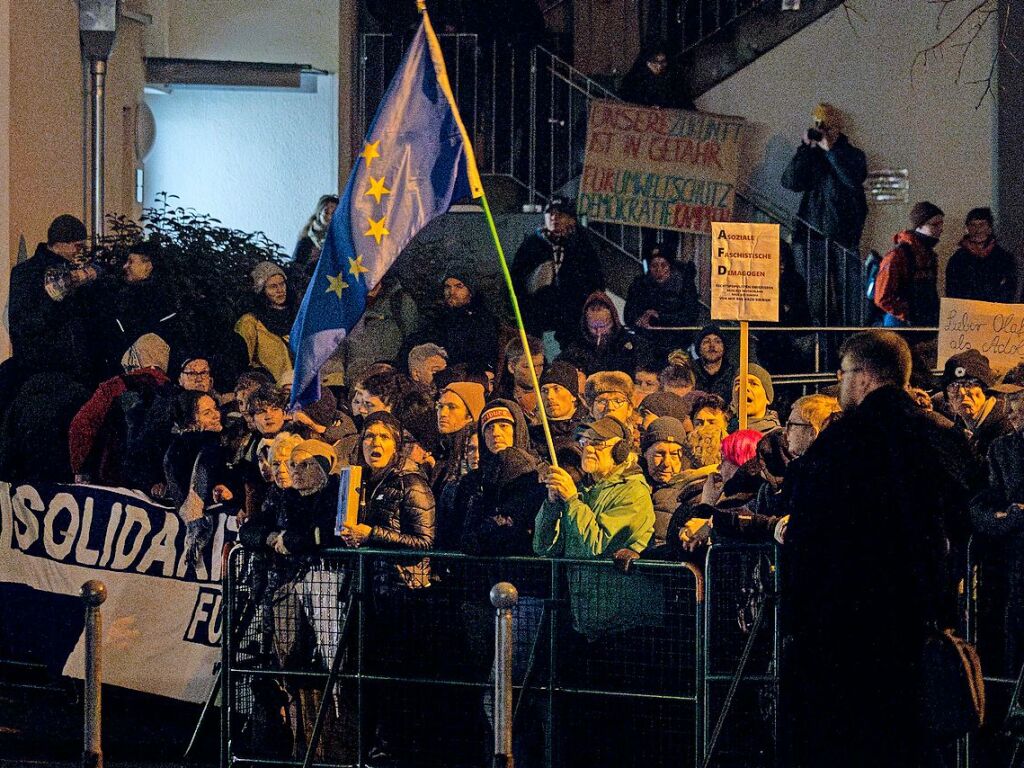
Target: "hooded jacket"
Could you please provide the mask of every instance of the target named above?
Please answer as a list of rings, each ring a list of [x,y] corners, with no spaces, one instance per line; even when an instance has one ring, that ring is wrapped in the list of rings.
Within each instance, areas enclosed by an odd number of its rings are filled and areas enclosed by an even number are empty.
[[[933,249],[938,240],[907,229],[894,235],[895,247],[888,252],[881,262],[876,280],[874,302],[879,308],[901,321],[913,326],[930,326],[938,323],[939,301],[936,287],[937,271],[937,255]]]
[[[621,324],[616,307],[604,291],[595,291],[588,296],[581,310],[577,335],[561,354],[559,358],[571,363],[588,376],[595,372],[616,370],[631,374],[635,367],[636,352],[634,334]],[[607,332],[599,336],[594,335],[588,326],[586,319],[587,310],[594,306],[602,306],[611,312],[611,325]]]
[[[478,428],[480,444],[480,466],[462,478],[457,496],[457,506],[463,508],[464,522],[461,540],[462,549],[466,554],[508,556],[514,555],[527,556],[532,554],[531,540],[536,512],[546,494],[546,488],[539,482],[537,459],[529,453],[530,442],[527,423],[518,405],[510,400],[497,399],[489,403],[484,413],[496,407],[506,407],[513,415],[513,445],[495,454],[487,449],[482,429]]]
[[[619,549],[628,548],[639,554],[646,548],[654,533],[655,518],[649,486],[638,467],[630,461],[621,465],[610,475],[588,486],[581,486],[577,495],[568,501],[549,501],[546,497],[536,517],[533,544],[534,551],[538,556],[590,560],[609,559]],[[622,574],[608,567],[577,566],[567,567],[574,627],[590,639],[639,626],[657,625],[663,613],[663,596],[658,584],[638,574]]]
[[[136,487],[136,481],[143,479],[135,476],[124,467],[129,439],[129,414],[140,406],[144,408],[152,405],[158,390],[169,390],[171,386],[165,372],[156,368],[144,368],[113,377],[102,383],[86,404],[74,415],[69,432],[69,447],[72,470],[77,475],[89,472],[92,481],[107,485]],[[152,484],[159,481],[159,477],[148,477],[149,484],[137,485],[140,489],[148,492]]]

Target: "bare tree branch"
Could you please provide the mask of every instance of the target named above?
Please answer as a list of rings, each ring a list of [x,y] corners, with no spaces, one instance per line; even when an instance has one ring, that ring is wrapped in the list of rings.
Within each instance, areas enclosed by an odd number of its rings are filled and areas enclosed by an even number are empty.
[[[960,16],[958,22],[938,41],[917,52],[911,66],[911,80],[913,84],[915,70],[920,63],[926,70],[930,59],[944,60],[946,52],[958,52],[959,59],[955,80],[956,84],[976,85],[985,84],[978,102],[979,107],[986,97],[993,93],[993,85],[1000,53],[1006,54],[1013,62],[1020,64],[1020,59],[1005,45],[1012,4],[1007,2],[1003,19],[999,18],[998,0],[972,0],[973,5]],[[986,77],[964,83],[962,79],[969,55],[990,22],[998,24],[998,39],[991,56],[990,65]],[[963,8],[960,0],[927,0],[928,4],[940,6],[936,19],[936,30],[941,31],[944,14],[956,7]]]

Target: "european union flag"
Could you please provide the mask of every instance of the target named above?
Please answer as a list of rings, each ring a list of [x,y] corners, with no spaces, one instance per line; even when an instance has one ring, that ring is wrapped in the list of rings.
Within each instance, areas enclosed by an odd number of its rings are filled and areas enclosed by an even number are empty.
[[[388,89],[371,126],[330,226],[314,275],[305,294],[290,335],[294,372],[291,406],[308,404],[319,398],[319,369],[363,315],[369,294],[417,232],[461,198],[482,196],[483,191],[469,139],[456,107],[438,42],[425,11],[421,25]]]

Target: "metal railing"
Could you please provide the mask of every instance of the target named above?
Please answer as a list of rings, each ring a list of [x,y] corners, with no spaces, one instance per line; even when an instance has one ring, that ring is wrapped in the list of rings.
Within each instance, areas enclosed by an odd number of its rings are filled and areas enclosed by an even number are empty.
[[[643,38],[651,41],[666,40],[674,52],[680,53],[700,45],[724,31],[762,4],[762,0],[647,0],[642,6]]]
[[[752,357],[770,372],[774,388],[799,387],[804,395],[821,387],[836,384],[836,369],[838,365],[838,351],[845,338],[865,330],[862,326],[788,326],[755,324],[750,326]],[[655,340],[658,348],[679,349],[692,357],[697,351],[690,348],[693,337],[703,326],[675,326],[643,328],[642,333]],[[897,329],[890,329],[903,336],[912,347],[934,338],[939,329],[935,327],[904,327]],[[718,327],[727,341],[739,332],[738,326],[723,324]],[[731,346],[738,349],[738,340]],[[942,373],[934,368],[932,373]]]
[[[455,97],[474,146],[481,173],[509,178],[521,191],[528,210],[539,211],[542,203],[557,194],[576,195],[583,166],[590,104],[595,99],[618,99],[618,95],[543,47],[525,49],[498,42],[483,43],[475,34],[439,34]],[[863,296],[863,262],[859,253],[839,245],[812,226],[772,203],[768,195],[743,181],[737,185],[736,219],[779,223],[785,240],[792,242],[798,271],[804,276],[811,313],[822,325],[865,323],[867,306]],[[656,241],[669,243],[681,258],[696,264],[698,290],[707,302],[710,282],[710,239],[708,234],[682,233],[587,221],[588,231],[622,253],[639,262],[644,246]],[[400,61],[408,38],[393,34],[373,33],[362,35],[359,83],[359,114],[364,133]],[[733,3],[729,23],[750,10],[756,3]]]
[[[497,580],[513,583],[520,594],[513,611],[513,752],[517,763],[550,766],[576,764],[585,755],[592,764],[671,765],[699,764],[702,756],[703,579],[695,565],[640,560],[627,575],[616,570],[611,560],[580,561],[531,558],[477,558],[451,553],[429,552],[430,587],[409,589],[400,574],[426,553],[360,549],[324,551],[319,559],[296,569],[237,548],[229,556],[225,587],[223,764],[362,765],[385,754],[418,765],[478,765],[491,742],[496,714],[490,675],[494,662],[494,615],[487,592]],[[282,706],[290,718],[286,733],[279,720]]]
[[[779,591],[778,548],[770,544],[716,543],[709,548],[705,558],[706,602],[704,634],[706,651],[702,660],[704,683],[702,739],[706,746],[705,765],[778,765],[776,752],[779,741],[779,666],[781,642],[778,596]]]

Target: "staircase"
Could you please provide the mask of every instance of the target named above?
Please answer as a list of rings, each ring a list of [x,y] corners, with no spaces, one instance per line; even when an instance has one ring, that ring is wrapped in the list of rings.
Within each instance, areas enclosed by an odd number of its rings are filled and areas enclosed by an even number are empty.
[[[509,261],[522,238],[541,223],[542,204],[556,194],[576,195],[584,156],[589,105],[593,99],[614,99],[618,96],[541,46],[525,52],[501,44],[482,45],[474,34],[439,35],[455,97],[474,146],[492,210],[496,213]],[[676,25],[680,43],[688,43],[681,56],[701,57],[720,46],[719,57],[724,61],[714,76],[695,68],[693,77],[712,85],[764,53],[766,50],[839,5],[841,0],[803,0],[804,11],[780,12],[781,0],[754,2],[752,0],[678,0],[675,17],[669,17],[670,0],[649,1],[665,14],[662,18],[687,18],[691,6],[700,6],[697,25]],[[435,286],[424,283],[423,263],[432,264],[429,273],[442,272],[453,263],[465,263],[466,254],[488,252],[492,247],[485,231],[466,216],[448,226],[443,219],[410,245],[411,257],[399,259],[404,282],[420,300],[434,297]],[[360,115],[367,126],[393,73],[397,70],[406,41],[396,34],[364,34],[360,72]],[[590,222],[587,229],[601,242],[601,258],[611,289],[623,296],[632,280],[641,270],[641,228]],[[773,204],[769,195],[743,182],[737,185],[736,220],[779,223],[784,240],[793,242],[793,214]],[[842,317],[826,317],[828,324],[859,324],[864,316],[861,298],[861,257],[856,252],[840,251],[841,274],[835,277],[841,295]],[[698,288],[707,300],[709,235],[684,234],[679,239],[679,255],[698,265]],[[809,260],[838,247],[806,224],[808,242],[799,244]],[[752,30],[742,53],[722,42]],[[494,281],[497,288],[497,271],[476,267],[483,284]],[[808,286],[808,293],[825,290],[825,285]]]
[[[676,64],[683,77],[682,87],[692,97],[702,94],[748,65],[818,19],[842,5],[844,0],[802,0],[799,11],[782,11],[782,0],[648,0],[644,15],[644,36],[648,41],[665,40],[671,51],[676,51]]]

